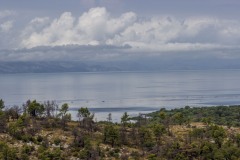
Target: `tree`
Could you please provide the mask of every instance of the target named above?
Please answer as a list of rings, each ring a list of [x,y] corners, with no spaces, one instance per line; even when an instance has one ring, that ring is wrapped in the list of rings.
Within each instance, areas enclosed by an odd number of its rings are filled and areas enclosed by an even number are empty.
[[[113,114],[109,113],[107,119],[108,122],[112,122],[112,115]]]
[[[89,131],[93,131],[94,127],[94,121],[93,123],[94,114],[91,114],[87,107],[81,107],[78,111],[77,117],[78,115],[79,119],[80,126]]]
[[[197,139],[198,138],[203,139],[206,131],[204,128],[193,128],[191,132],[190,130],[189,136]]]
[[[213,138],[219,149],[220,148],[221,148],[223,142],[225,137],[226,137],[226,135],[225,130],[221,127],[214,125],[216,126],[211,126],[210,131],[211,135]]]
[[[71,120],[71,114],[69,114],[71,113],[67,114],[69,107],[67,103],[64,103],[61,107],[59,111],[60,112],[59,115],[61,118],[62,127],[65,131],[67,124],[67,122]]]
[[[30,105],[31,101],[32,100],[27,100],[26,103],[22,104],[23,112],[25,114],[27,114],[28,110],[28,106]]]
[[[8,118],[9,121],[10,117],[13,121],[18,119],[20,116],[21,108],[19,106],[15,105],[14,106],[6,110],[5,112]]]
[[[133,125],[133,127],[131,127],[131,131],[129,135],[129,136],[131,140],[131,144],[138,146],[139,145],[138,134],[138,130],[136,126],[137,125]]]
[[[155,136],[157,142],[158,141],[159,141],[163,135],[166,131],[166,129],[163,125],[159,124],[155,124],[153,127],[153,132]]]
[[[0,100],[0,111],[2,111],[5,107],[4,102],[1,98]]]
[[[125,128],[126,126],[127,125],[129,120],[130,120],[129,115],[128,116],[127,112],[124,112],[123,116],[121,118],[121,122]]]
[[[28,102],[27,105],[27,111],[29,114],[31,116],[35,118],[35,117],[40,116],[40,118],[43,114],[45,110],[44,105],[43,105],[39,103],[35,100]]]
[[[212,120],[211,117],[204,117],[202,120],[203,123],[208,126],[210,125]]]
[[[237,134],[235,138],[235,140],[237,144],[237,145],[240,149],[240,134]]]
[[[175,121],[177,124],[182,125],[185,121],[185,119],[183,113],[179,113],[181,112],[174,114],[173,117]]]
[[[0,159],[7,160],[14,160],[18,159],[16,150],[15,148],[11,148],[6,144],[1,142],[0,147]]]
[[[44,106],[46,113],[47,118],[55,117],[54,116],[54,112],[57,111],[58,107],[58,104],[57,106],[56,101],[46,101],[45,103],[44,101]]]
[[[59,113],[60,111],[59,116],[63,118],[66,114],[68,112],[69,106],[67,103],[66,103],[62,104],[62,105],[59,111]]]
[[[213,153],[215,149],[215,148],[214,144],[213,144],[209,142],[201,142],[203,143],[201,147],[200,148],[200,155],[202,158],[200,159],[214,159],[214,155]]]
[[[117,128],[116,128],[112,125],[107,125],[106,127],[105,125],[104,132],[104,143],[110,143],[113,148],[117,143],[119,140],[119,133]]]
[[[137,118],[137,123],[136,123],[138,127],[139,127],[143,126],[147,124],[147,115],[145,114],[139,113],[138,117]]]
[[[87,107],[81,107],[78,111],[77,117],[78,116],[79,117],[79,121],[84,118],[88,118],[93,116],[93,113],[92,115]]]
[[[23,114],[23,116],[22,114],[18,120],[14,122],[9,124],[8,131],[8,133],[12,136],[17,139],[21,139],[23,135],[24,136],[26,134],[24,134],[29,128],[30,124],[30,120],[29,116],[28,116],[25,114]]]
[[[129,116],[126,111],[121,118],[121,122],[122,126],[120,130],[120,133],[121,143],[125,145],[127,144],[127,131],[126,127],[128,123],[129,119]]]
[[[168,133],[168,135],[171,135],[170,128],[171,118],[169,115],[168,117],[165,111],[167,110],[165,108],[161,108],[159,113],[157,114],[158,122],[163,124],[166,129]]]
[[[156,140],[157,146],[157,152],[159,155],[161,143],[162,141],[162,137],[163,135],[166,131],[166,129],[163,125],[159,124],[155,124],[153,127],[153,132]]]
[[[240,157],[240,148],[236,146],[232,145],[228,146],[224,146],[218,151],[221,151],[221,154],[225,157],[223,158],[221,159],[232,160],[239,159]]]
[[[2,133],[6,131],[7,125],[7,120],[6,116],[4,112],[0,110],[0,133]]]
[[[140,147],[141,145],[143,152],[144,150],[144,148],[150,149],[154,146],[154,142],[153,138],[152,133],[149,128],[145,127],[141,127],[139,130],[138,134],[140,135],[138,136],[140,143]]]
[[[4,107],[5,107],[4,102],[1,98],[0,100],[0,133],[7,131],[6,130],[7,125],[6,116],[5,112],[3,111]]]

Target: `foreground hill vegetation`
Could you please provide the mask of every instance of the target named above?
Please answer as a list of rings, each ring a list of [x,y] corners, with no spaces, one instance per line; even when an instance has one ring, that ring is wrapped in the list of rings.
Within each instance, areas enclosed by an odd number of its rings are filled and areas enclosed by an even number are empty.
[[[37,159],[48,160],[79,160],[77,159],[90,160],[107,159],[112,160],[116,159],[127,160],[139,160],[146,159],[150,160],[171,159],[180,160],[207,159],[232,160],[240,158],[240,106],[226,106],[206,107],[192,108],[188,106],[179,109],[167,110],[163,108],[156,112],[148,114],[138,114],[140,115],[131,119],[127,113],[123,114],[119,123],[113,123],[111,113],[106,117],[106,121],[94,122],[94,115],[85,107],[79,108],[77,113],[78,121],[72,121],[68,104],[64,104],[59,107],[54,101],[49,101],[42,103],[35,101],[28,101],[20,107],[18,106],[5,107],[3,100],[0,100],[0,159],[9,160],[33,160]]]

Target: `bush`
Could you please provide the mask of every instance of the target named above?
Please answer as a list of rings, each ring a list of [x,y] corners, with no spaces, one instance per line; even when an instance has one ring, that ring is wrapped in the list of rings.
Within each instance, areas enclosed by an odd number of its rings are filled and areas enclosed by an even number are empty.
[[[1,147],[0,154],[0,159],[7,160],[14,160],[19,159],[17,156],[17,152],[14,148],[10,148],[6,145],[2,145]]]
[[[22,153],[29,154],[33,151],[34,151],[34,147],[32,146],[24,145],[22,149]]]
[[[112,157],[119,158],[119,153],[114,152],[114,150],[110,150],[112,151],[109,151],[109,155]]]
[[[61,139],[57,138],[55,139],[54,140],[54,144],[56,145],[60,145],[61,141]]]
[[[44,160],[54,159],[55,160],[63,160],[63,158],[61,156],[61,151],[58,147],[57,149],[53,149],[52,151],[50,150],[46,150],[42,153],[39,154],[38,158]]]
[[[37,141],[40,142],[44,141],[43,140],[43,137],[40,135],[37,136]]]
[[[110,152],[109,150],[109,155],[113,157],[115,153],[115,152],[111,150]]]
[[[21,140],[23,140],[25,142],[31,142],[29,141],[34,142],[35,141],[34,137],[30,135],[26,134],[25,134],[21,136]]]
[[[139,160],[141,156],[139,152],[135,151],[134,150],[131,154],[131,157],[136,160]]]
[[[29,155],[25,153],[22,153],[20,157],[21,160],[29,160]]]
[[[82,149],[79,154],[79,158],[82,159],[87,159],[89,155],[89,151],[85,149]]]
[[[157,160],[157,156],[155,154],[151,154],[148,156],[148,160]]]

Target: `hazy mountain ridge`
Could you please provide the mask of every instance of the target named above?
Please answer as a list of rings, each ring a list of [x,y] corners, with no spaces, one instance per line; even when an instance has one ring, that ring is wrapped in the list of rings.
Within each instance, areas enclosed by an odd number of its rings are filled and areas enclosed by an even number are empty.
[[[176,58],[172,59],[150,59],[140,60],[142,59],[131,61],[132,60],[127,61],[99,62],[89,62],[69,61],[61,62],[57,61],[23,62],[0,62],[0,73],[42,73],[65,72],[92,72],[115,71],[148,71],[171,70],[189,70],[212,69],[240,69],[240,65],[238,59],[196,59],[185,59]]]
[[[86,65],[85,63],[73,62],[0,62],[0,73],[42,73],[61,72],[92,72],[103,71],[107,71],[110,69],[108,68],[103,66],[97,65]],[[116,68],[111,68],[111,70],[119,70]]]

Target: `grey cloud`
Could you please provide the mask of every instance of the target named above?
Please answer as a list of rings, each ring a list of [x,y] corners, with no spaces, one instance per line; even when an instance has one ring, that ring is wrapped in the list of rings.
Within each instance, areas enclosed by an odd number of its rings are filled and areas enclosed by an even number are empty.
[[[10,17],[16,15],[16,12],[9,10],[3,10],[1,11],[0,9],[0,19],[2,19]]]
[[[121,47],[117,46],[106,46],[102,45],[98,46],[84,46],[70,45],[72,46],[42,47],[38,47],[30,49],[12,50],[4,50],[0,51],[0,73],[45,72],[69,72],[114,71],[156,71],[168,69],[234,69],[240,69],[239,59],[240,60],[239,54],[240,49],[220,50],[203,51],[169,52],[162,53],[154,52],[145,52],[141,51],[137,52],[130,51],[132,48],[128,46]]]
[[[1,24],[0,25],[0,32],[7,32],[12,29],[13,25],[13,21],[7,21]]]
[[[132,48],[128,45],[122,46],[98,45],[98,46],[85,45],[79,46],[81,45],[67,45],[65,46],[53,46],[55,47],[47,46],[42,46],[36,47],[29,49],[5,50],[1,50],[0,53],[0,61],[98,61],[115,60],[125,56],[123,55],[128,55],[127,51]]]
[[[187,58],[193,58],[200,57],[204,58],[215,57],[221,59],[231,59],[236,58],[237,60],[240,56],[239,54],[240,49],[239,47],[231,48],[220,48],[222,49],[210,47],[210,49],[200,50],[188,50],[188,49],[180,51],[174,51],[176,50],[170,51],[168,50],[159,52],[155,50],[139,50],[132,47],[128,45],[123,46],[101,45],[94,46],[90,45],[68,45],[64,46],[53,46],[55,47],[47,46],[41,46],[28,49],[6,50],[0,50],[0,61],[75,61],[90,62],[88,61],[97,62],[104,62],[127,61],[144,61],[147,59],[154,59],[152,60],[161,59],[164,57],[169,59],[181,56]],[[185,47],[189,49],[189,46]]]
[[[156,57],[160,58],[167,53],[171,57],[182,54],[185,57],[195,56],[199,54],[225,58],[238,57],[240,38],[240,21],[234,20],[205,17],[179,18],[171,16],[139,17],[135,12],[126,12],[116,16],[103,7],[97,7],[85,12],[79,16],[75,16],[70,12],[64,12],[57,18],[52,18],[47,16],[43,17],[36,17],[29,21],[25,28],[17,32],[1,33],[0,48],[7,48],[9,49],[0,51],[0,61],[49,61],[47,60],[59,61],[64,60],[71,61],[75,60],[80,61],[112,61]],[[8,21],[3,20],[0,24]],[[11,30],[17,29],[13,27]]]

